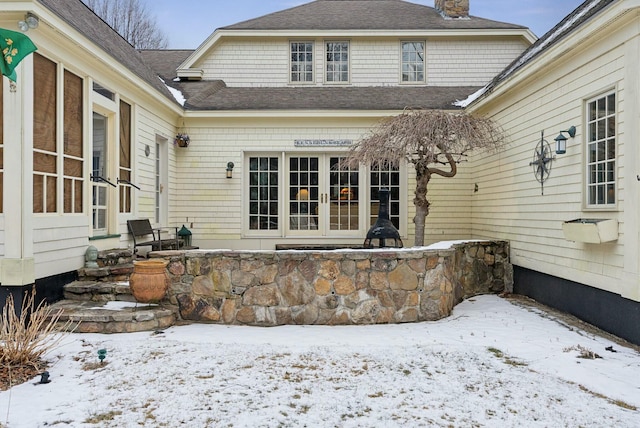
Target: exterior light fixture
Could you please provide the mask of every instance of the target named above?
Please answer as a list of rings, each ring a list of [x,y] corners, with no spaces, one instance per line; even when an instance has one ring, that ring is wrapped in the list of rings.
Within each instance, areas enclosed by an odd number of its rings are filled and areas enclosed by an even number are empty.
[[[184,247],[190,247],[192,243],[192,233],[184,224],[181,229],[177,232],[178,236],[182,239]]]
[[[97,352],[100,363],[103,364],[105,359],[107,355],[107,349],[99,349]]]
[[[30,12],[28,12],[25,16],[24,20],[19,21],[18,23],[18,27],[22,32],[26,32],[30,29],[34,29],[38,27],[39,25],[39,19],[37,16]]]
[[[232,177],[232,172],[234,167],[234,163],[232,162],[228,162],[227,164],[226,173],[226,177],[227,179],[231,179]]]
[[[556,146],[556,154],[566,154],[566,146],[568,138],[563,134],[566,133],[572,138],[574,138],[576,134],[576,126],[572,126],[565,131],[560,131],[560,134],[555,138]]]

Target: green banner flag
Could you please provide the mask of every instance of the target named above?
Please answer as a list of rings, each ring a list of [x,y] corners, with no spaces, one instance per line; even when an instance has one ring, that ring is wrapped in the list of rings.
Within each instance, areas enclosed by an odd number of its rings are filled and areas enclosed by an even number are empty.
[[[15,69],[22,59],[37,49],[34,43],[25,34],[18,32],[0,28],[0,49],[2,53],[2,59],[0,62],[0,72],[11,80],[15,82],[17,78]]]

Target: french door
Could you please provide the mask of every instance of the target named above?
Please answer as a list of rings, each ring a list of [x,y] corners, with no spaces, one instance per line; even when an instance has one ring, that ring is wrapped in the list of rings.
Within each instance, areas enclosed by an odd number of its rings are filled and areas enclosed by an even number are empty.
[[[361,174],[359,167],[346,165],[343,158],[338,155],[289,155],[286,160],[287,164],[286,199],[287,197],[286,218],[287,235],[296,236],[357,236],[363,225],[362,208],[360,180]]]

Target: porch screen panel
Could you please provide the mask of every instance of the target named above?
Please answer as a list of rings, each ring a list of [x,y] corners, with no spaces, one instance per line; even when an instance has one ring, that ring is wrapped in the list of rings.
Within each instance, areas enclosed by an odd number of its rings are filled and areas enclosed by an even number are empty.
[[[120,136],[119,179],[128,182],[132,180],[131,143],[131,106],[122,100],[120,103]],[[119,211],[122,213],[130,213],[132,209],[132,187],[124,183],[119,185]]]
[[[49,213],[57,211],[57,153],[56,130],[57,116],[56,112],[57,100],[57,65],[53,62],[36,53],[34,57],[34,127],[33,204],[34,213]]]
[[[0,79],[0,213],[3,213],[3,177],[4,173],[3,154],[3,93],[3,83]]]
[[[251,230],[275,230],[279,229],[279,204],[278,200],[279,188],[279,158],[275,157],[249,157],[249,226]]]
[[[83,143],[83,79],[68,71],[64,71],[64,188],[63,193],[64,213],[83,213],[83,168],[84,164]]]

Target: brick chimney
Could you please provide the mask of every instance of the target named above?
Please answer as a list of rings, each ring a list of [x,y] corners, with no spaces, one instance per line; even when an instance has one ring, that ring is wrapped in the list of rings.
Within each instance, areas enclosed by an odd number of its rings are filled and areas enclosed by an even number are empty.
[[[436,10],[441,13],[444,17],[449,18],[467,18],[469,15],[469,0],[434,0]]]

